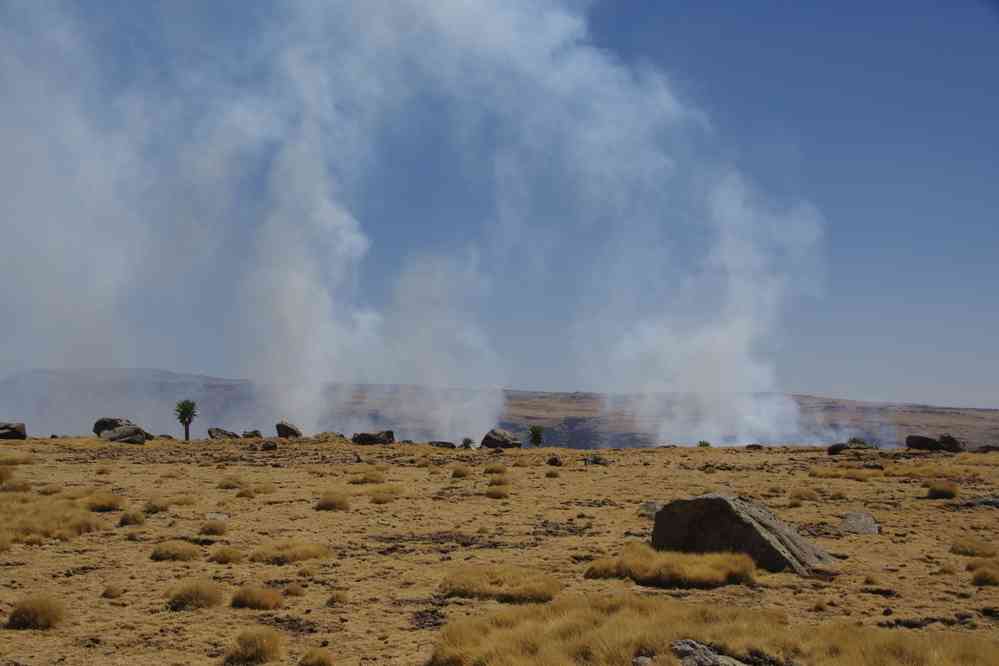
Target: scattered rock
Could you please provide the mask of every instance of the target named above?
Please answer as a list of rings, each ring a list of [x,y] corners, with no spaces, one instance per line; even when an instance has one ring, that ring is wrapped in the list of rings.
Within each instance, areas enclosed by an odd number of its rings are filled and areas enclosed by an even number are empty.
[[[456,449],[457,447],[455,443],[447,441],[430,441],[429,445],[437,448]]]
[[[110,417],[103,417],[94,422],[93,431],[96,436],[100,437],[104,431],[126,426],[135,426],[136,424],[127,419]]]
[[[610,464],[612,462],[610,460],[598,454],[591,454],[583,459],[584,465],[600,465],[605,466]]]
[[[681,640],[671,643],[671,649],[674,655],[678,657],[682,666],[749,666],[744,662],[721,654],[711,647],[693,640]]]
[[[982,497],[967,501],[959,505],[963,508],[981,508],[985,507],[994,508],[999,508],[999,496],[993,496],[989,497]]]
[[[355,433],[350,440],[355,444],[362,445],[386,445],[395,443],[394,431],[389,430],[373,433]]]
[[[748,554],[762,568],[776,572],[788,569],[805,576],[829,572],[824,569],[835,561],[827,552],[803,538],[793,527],[780,520],[764,506],[744,498],[714,494],[710,494],[686,500],[676,500],[667,504],[656,513],[651,543],[656,549],[690,552],[742,552]]]
[[[522,448],[522,442],[514,435],[509,431],[499,428],[494,428],[487,433],[483,438],[480,446],[483,448],[493,449]]]
[[[262,438],[263,436],[260,430],[255,429],[253,430],[246,430],[242,432],[242,438]]]
[[[915,450],[932,451],[937,451],[960,452],[965,450],[964,444],[955,438],[949,435],[942,435],[939,439],[918,435],[911,435],[906,437],[905,443],[907,448]]]
[[[0,440],[23,440],[27,438],[26,427],[24,423],[18,422],[0,422]]]
[[[287,421],[280,421],[275,425],[277,436],[284,438],[297,438],[302,436],[302,431],[295,425]]]
[[[563,466],[563,462],[561,458],[557,455],[552,455],[546,460],[546,464],[550,466],[559,467]]]
[[[868,513],[864,512],[851,512],[843,515],[839,528],[842,532],[846,533],[862,535],[876,535],[880,533],[880,527],[874,517]]]
[[[649,500],[641,503],[638,510],[639,515],[650,519],[654,519],[656,514],[667,504],[665,502],[653,501]]]
[[[216,427],[210,427],[207,432],[210,439],[216,440],[217,439],[237,439],[240,437],[234,432]]]
[[[121,443],[143,444],[152,437],[140,427],[133,424],[134,425],[124,425],[109,429],[103,429],[100,435],[102,440]]]

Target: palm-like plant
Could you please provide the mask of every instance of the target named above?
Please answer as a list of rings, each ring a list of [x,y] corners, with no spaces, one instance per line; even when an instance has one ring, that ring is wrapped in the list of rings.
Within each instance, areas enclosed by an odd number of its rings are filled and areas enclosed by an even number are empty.
[[[189,431],[190,425],[198,415],[198,410],[196,402],[189,400],[182,400],[175,405],[175,415],[178,420],[184,427],[185,441],[189,441]]]
[[[538,425],[531,425],[529,428],[529,440],[532,445],[539,448],[543,443],[543,438],[544,430],[542,426]]]

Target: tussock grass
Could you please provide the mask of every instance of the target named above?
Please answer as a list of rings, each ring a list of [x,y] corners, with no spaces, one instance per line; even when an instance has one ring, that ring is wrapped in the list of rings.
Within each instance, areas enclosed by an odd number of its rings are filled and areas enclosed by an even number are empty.
[[[125,590],[122,586],[115,584],[108,584],[101,594],[101,598],[108,599],[117,599],[125,594]]]
[[[553,470],[548,470],[545,475],[546,478],[559,478],[560,474],[557,470],[551,469]]]
[[[198,558],[201,553],[200,549],[196,546],[187,542],[174,540],[162,543],[155,546],[151,554],[150,559],[154,561],[190,561]]]
[[[0,484],[4,484],[13,478],[14,474],[14,470],[9,467],[0,467]]]
[[[331,654],[325,650],[317,648],[313,648],[306,653],[299,662],[299,666],[333,666],[334,662]]]
[[[269,481],[263,481],[253,485],[252,489],[254,493],[263,495],[276,493],[277,488],[275,484]]]
[[[402,487],[397,485],[384,485],[369,489],[365,493],[373,504],[380,505],[389,503],[397,499],[403,495],[404,491]]]
[[[974,537],[960,537],[954,541],[950,549],[951,553],[964,556],[986,558],[993,557],[999,554],[999,550],[992,544]]]
[[[169,510],[171,504],[170,501],[165,498],[159,497],[148,499],[143,508],[143,512],[148,515],[153,515],[165,512]]]
[[[243,488],[246,485],[244,480],[236,476],[229,475],[225,477],[218,483],[217,488],[225,490],[234,490]]]
[[[632,543],[625,546],[617,558],[605,558],[594,561],[585,573],[585,577],[590,579],[619,578],[630,579],[641,585],[664,588],[691,588],[706,589],[735,584],[750,584],[754,582],[755,564],[751,558],[741,553],[705,553],[701,554],[659,551],[644,543]]]
[[[304,587],[299,583],[293,582],[284,587],[284,596],[299,597],[304,596],[306,591]]]
[[[28,629],[47,630],[55,627],[65,619],[66,613],[64,604],[56,598],[46,595],[36,595],[21,600],[16,603],[6,623],[7,629],[23,630]]]
[[[386,479],[384,473],[376,470],[370,470],[362,473],[350,479],[349,483],[357,485],[366,484],[380,484],[385,483]]]
[[[7,467],[32,464],[35,462],[33,456],[29,453],[27,454],[10,454],[0,455],[0,467]]]
[[[254,489],[250,487],[244,487],[239,490],[236,494],[236,498],[241,498],[252,499],[256,497],[256,493]]]
[[[167,605],[170,610],[179,611],[213,607],[221,604],[223,599],[223,589],[221,585],[209,580],[193,580],[182,583],[169,592]]]
[[[227,531],[227,525],[222,520],[209,520],[202,525],[198,534],[212,536],[219,536],[224,535]]]
[[[509,478],[503,475],[496,475],[489,479],[488,486],[490,487],[507,486],[511,484]]]
[[[452,468],[451,474],[451,478],[456,479],[462,479],[466,478],[470,475],[471,471],[469,467],[465,465],[457,465]]]
[[[194,506],[197,502],[195,498],[191,496],[187,495],[179,495],[169,499],[170,506]]]
[[[137,526],[145,525],[146,519],[145,514],[140,512],[136,512],[126,512],[121,515],[118,522],[118,527]]]
[[[349,510],[350,506],[349,496],[345,492],[339,491],[327,491],[321,495],[314,508],[318,511],[344,511]]]
[[[81,535],[99,530],[101,526],[100,520],[75,500],[17,492],[0,494],[0,523],[13,542],[37,544],[51,538],[67,541]]]
[[[89,510],[93,512],[108,512],[121,510],[125,499],[106,491],[99,491],[92,494],[86,501],[86,505]]]
[[[234,595],[231,602],[232,608],[243,608],[255,610],[274,610],[283,607],[283,600],[281,594],[276,590],[265,587],[252,585],[248,585],[239,589]]]
[[[255,627],[242,632],[236,638],[236,645],[227,652],[223,663],[227,666],[240,666],[267,663],[279,659],[283,651],[284,640],[281,634],[272,629],[265,627]]]
[[[492,599],[505,603],[548,602],[561,590],[561,583],[552,576],[518,567],[503,565],[491,566],[466,566],[457,568],[449,573],[441,585],[441,593],[445,596],[478,599]]]
[[[973,586],[984,587],[999,586],[999,557],[994,557],[990,559],[985,558],[974,560],[968,563],[967,570],[973,574],[972,579]]]
[[[865,482],[872,479],[884,476],[884,471],[876,469],[869,469],[858,467],[812,467],[809,472],[809,476],[814,478],[833,479],[846,479],[861,482]]]
[[[234,564],[242,562],[245,558],[245,554],[233,547],[225,546],[217,549],[209,556],[208,561],[213,563],[222,564]]]
[[[319,544],[288,541],[267,546],[259,549],[252,553],[250,558],[251,562],[265,563],[275,565],[283,565],[311,559],[324,558],[330,554],[327,546]]]
[[[505,474],[507,471],[506,465],[495,463],[484,466],[484,474],[488,475],[499,474]]]
[[[332,593],[327,600],[325,605],[331,608],[346,604],[348,600],[348,596],[346,592],[341,590],[337,590]]]
[[[32,486],[30,482],[26,480],[10,479],[7,482],[0,484],[0,492],[9,493],[22,493],[30,491]]]
[[[789,496],[792,500],[807,501],[818,501],[819,497],[815,490],[808,488],[796,488],[790,492]]]
[[[610,666],[631,666],[635,654],[655,654],[667,664],[674,663],[669,644],[678,639],[692,639],[719,646],[728,654],[756,663],[749,655],[759,651],[785,662],[819,666],[983,666],[994,664],[999,642],[964,632],[940,631],[925,633],[863,627],[846,623],[828,623],[803,630],[790,624],[782,613],[759,608],[744,609],[720,605],[707,606],[664,598],[624,594],[616,595],[564,595],[551,603],[498,610],[488,615],[451,621],[443,630],[428,666],[469,666],[477,663],[492,666],[578,666],[583,663]]]
[[[934,481],[927,484],[927,498],[932,499],[952,499],[957,497],[959,493],[959,487],[956,483],[948,481]]]
[[[497,487],[491,487],[486,490],[485,496],[491,499],[505,499],[509,497],[509,491],[507,486],[499,486]]]

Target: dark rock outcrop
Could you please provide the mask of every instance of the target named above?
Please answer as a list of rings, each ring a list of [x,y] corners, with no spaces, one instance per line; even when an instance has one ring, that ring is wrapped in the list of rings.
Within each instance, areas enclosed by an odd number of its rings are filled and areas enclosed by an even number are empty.
[[[744,498],[714,494],[710,494],[686,500],[675,500],[656,512],[651,544],[657,549],[690,552],[742,552],[753,558],[757,565],[767,570],[777,572],[789,569],[804,576],[820,573],[833,562],[833,558],[822,549],[807,541],[791,526],[780,520],[764,506]]]
[[[242,434],[242,438],[263,438],[262,431],[254,429],[255,430],[245,430]]]
[[[932,451],[960,452],[965,450],[964,444],[952,436],[948,435],[943,435],[938,439],[920,435],[908,435],[905,441],[907,448],[915,450]]]
[[[295,425],[287,421],[280,421],[275,425],[277,436],[284,438],[295,438],[302,437],[302,431]]]
[[[240,437],[234,432],[216,427],[212,427],[207,430],[209,438],[214,440],[221,439],[237,439]]]
[[[102,440],[119,443],[143,444],[148,440],[153,438],[151,435],[138,426],[132,424],[128,425],[122,425],[114,428],[102,430],[100,436]]]
[[[361,445],[386,445],[395,443],[394,431],[389,430],[373,433],[356,433],[352,436],[351,441],[356,444]]]
[[[563,466],[563,462],[561,458],[557,455],[552,455],[546,460],[546,464],[550,466],[559,467]]]
[[[136,424],[127,419],[111,417],[103,417],[96,420],[93,427],[93,431],[96,436],[100,437],[104,431],[105,431],[125,426],[135,426]]]
[[[452,442],[446,441],[432,441],[428,442],[430,446],[438,448],[455,449],[457,448],[456,444]]]
[[[24,423],[16,422],[0,422],[0,440],[23,440],[27,438],[26,427]]]
[[[506,430],[499,428],[494,428],[487,433],[483,438],[480,446],[483,448],[492,449],[521,448],[523,443],[512,433]]]

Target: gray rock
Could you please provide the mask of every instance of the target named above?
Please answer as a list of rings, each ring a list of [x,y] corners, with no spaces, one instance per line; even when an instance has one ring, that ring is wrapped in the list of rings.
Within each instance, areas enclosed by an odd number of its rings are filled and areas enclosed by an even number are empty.
[[[559,467],[563,466],[563,462],[561,458],[557,455],[552,455],[546,460],[546,464],[550,466]]]
[[[839,528],[842,532],[846,533],[862,535],[878,535],[880,532],[880,526],[871,514],[864,512],[850,512],[843,516]]]
[[[639,656],[634,658],[632,662],[632,666],[654,666],[654,660],[647,656]]]
[[[429,445],[437,448],[456,449],[457,447],[455,443],[447,441],[430,441]]]
[[[134,425],[125,425],[102,431],[100,436],[102,440],[119,443],[143,444],[152,437],[140,427],[133,424]]]
[[[656,549],[689,552],[745,552],[761,567],[767,570],[777,572],[789,569],[804,576],[820,573],[835,562],[830,555],[798,534],[795,528],[780,520],[764,506],[744,498],[714,494],[710,494],[686,500],[676,500],[667,504],[656,513],[651,543]]]
[[[681,640],[671,643],[671,649],[675,656],[678,657],[682,666],[749,666],[747,663],[719,653],[707,645],[691,640]]]
[[[295,438],[302,437],[302,431],[295,425],[287,421],[280,421],[275,425],[277,436],[284,438]]]
[[[356,444],[361,445],[386,445],[395,443],[394,431],[389,430],[373,433],[356,433],[352,436],[351,441]]]
[[[27,438],[25,423],[17,422],[0,422],[0,440],[23,440]]]
[[[242,434],[242,438],[262,438],[263,436],[261,430],[245,430]]]
[[[943,435],[938,439],[920,435],[908,435],[905,441],[907,449],[930,451],[935,451],[960,452],[965,450],[964,444],[955,438],[949,435]]]
[[[494,428],[487,433],[483,438],[480,445],[481,448],[494,449],[521,448],[523,443],[514,435],[509,431],[499,428]]]
[[[207,430],[209,438],[214,440],[221,439],[237,439],[240,437],[234,432],[216,427],[212,427]]]
[[[94,422],[93,431],[96,436],[100,437],[104,431],[105,431],[125,426],[135,426],[136,424],[127,419],[111,417],[103,417]]]
[[[265,451],[273,451],[277,450],[278,446],[276,441],[271,440],[266,440],[261,445],[260,450]]]

